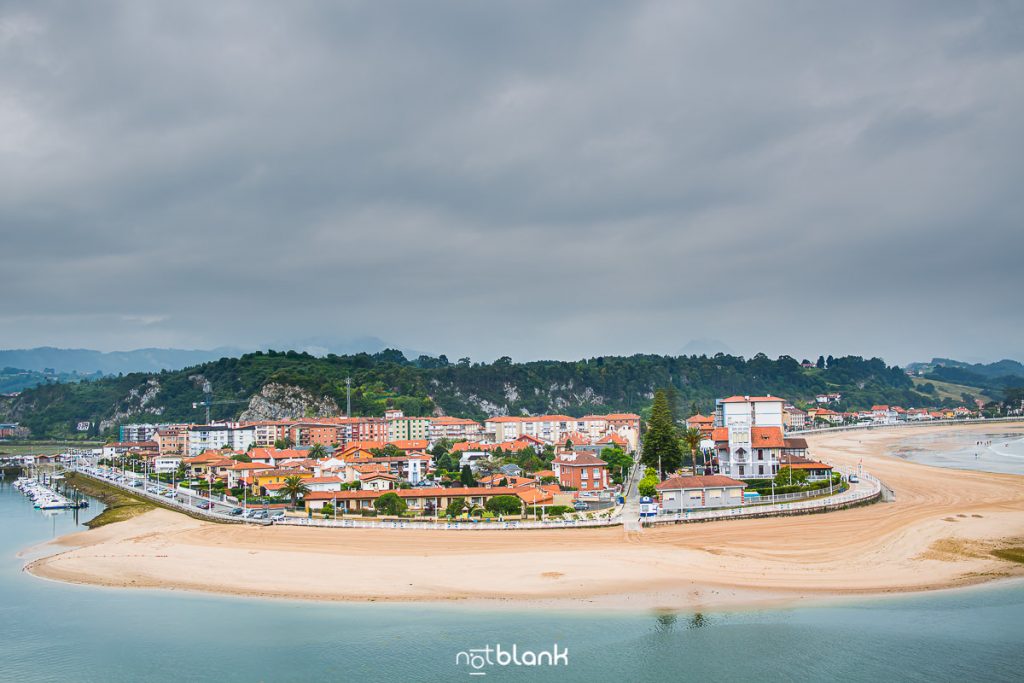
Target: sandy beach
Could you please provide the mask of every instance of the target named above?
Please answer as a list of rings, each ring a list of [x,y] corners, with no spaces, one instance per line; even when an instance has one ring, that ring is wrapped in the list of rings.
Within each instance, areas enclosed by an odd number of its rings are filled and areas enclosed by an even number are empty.
[[[909,434],[1024,433],[1024,423],[845,432],[809,438],[812,455],[835,464],[854,465],[859,461],[896,492],[896,501],[824,514],[669,526],[628,534],[622,528],[503,532],[462,532],[225,525],[202,522],[162,509],[113,525],[63,537],[44,546],[51,554],[28,563],[26,570],[46,579],[106,586],[194,590],[245,596],[351,601],[488,601],[497,604],[530,602],[567,607],[694,609],[778,603],[835,596],[920,591],[970,585],[997,579],[1024,576],[1024,566],[990,556],[992,548],[1024,545],[1024,477],[931,467],[889,456]]]

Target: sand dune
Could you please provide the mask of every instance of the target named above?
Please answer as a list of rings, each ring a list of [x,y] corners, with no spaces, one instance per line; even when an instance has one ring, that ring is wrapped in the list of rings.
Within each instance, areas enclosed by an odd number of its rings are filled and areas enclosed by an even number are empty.
[[[988,552],[997,545],[1024,544],[1024,477],[935,468],[887,456],[907,434],[984,431],[982,426],[861,431],[811,437],[812,454],[835,464],[855,464],[859,461],[896,491],[896,502],[803,517],[738,520],[662,527],[628,535],[621,528],[504,532],[462,532],[241,526],[200,522],[166,510],[157,510],[122,523],[57,539],[61,552],[32,562],[26,569],[38,576],[70,582],[114,586],[171,588],[246,595],[332,600],[446,601],[453,600],[534,601],[560,606],[695,608],[795,600],[823,596],[946,588],[1024,574],[1024,567],[994,558]],[[1024,433],[1023,424],[999,425],[998,431]]]

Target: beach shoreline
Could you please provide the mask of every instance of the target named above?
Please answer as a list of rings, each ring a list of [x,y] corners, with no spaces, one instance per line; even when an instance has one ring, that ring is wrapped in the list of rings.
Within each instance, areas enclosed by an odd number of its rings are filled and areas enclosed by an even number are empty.
[[[663,610],[739,609],[815,603],[849,597],[891,596],[975,585],[1024,576],[1024,566],[990,556],[992,548],[1024,544],[1024,476],[949,469],[910,462],[892,454],[905,434],[896,428],[808,436],[813,455],[840,466],[863,466],[896,491],[896,501],[814,515],[672,525],[627,534],[622,528],[458,532],[447,531],[240,526],[198,521],[166,510],[155,510],[123,522],[59,538],[44,545],[57,552],[31,560],[24,569],[39,578],[96,586],[183,590],[245,597],[350,602],[434,603],[562,609]],[[925,427],[936,434],[992,431],[988,425]],[[1000,424],[997,430],[1024,434],[1024,423]]]

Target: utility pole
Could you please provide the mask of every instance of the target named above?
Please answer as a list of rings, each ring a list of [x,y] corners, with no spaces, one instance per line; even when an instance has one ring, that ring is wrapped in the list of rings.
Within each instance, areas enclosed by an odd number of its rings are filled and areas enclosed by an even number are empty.
[[[346,417],[351,417],[351,378],[347,376],[345,381],[346,385]]]

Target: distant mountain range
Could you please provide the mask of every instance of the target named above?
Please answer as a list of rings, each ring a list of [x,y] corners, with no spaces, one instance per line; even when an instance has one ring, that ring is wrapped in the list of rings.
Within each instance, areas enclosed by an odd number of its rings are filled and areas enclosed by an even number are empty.
[[[68,374],[85,375],[112,375],[140,372],[152,373],[164,370],[176,370],[226,358],[235,358],[250,352],[269,349],[294,350],[321,357],[330,354],[344,355],[362,352],[376,353],[390,346],[378,337],[366,336],[348,339],[319,337],[266,344],[248,348],[225,346],[205,350],[165,348],[146,348],[133,350],[105,352],[95,350],[46,347],[0,350],[0,367],[50,375]],[[415,358],[421,353],[411,349],[401,348],[407,357]],[[41,379],[29,387],[41,383]]]
[[[934,358],[929,363],[918,362],[907,365],[906,369],[926,378],[982,388],[1000,390],[1010,387],[1024,386],[1024,365],[1016,360],[1006,359],[991,363],[970,363],[944,358]]]

